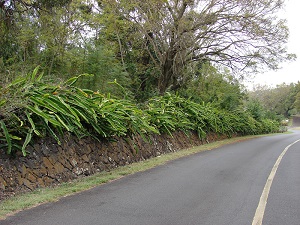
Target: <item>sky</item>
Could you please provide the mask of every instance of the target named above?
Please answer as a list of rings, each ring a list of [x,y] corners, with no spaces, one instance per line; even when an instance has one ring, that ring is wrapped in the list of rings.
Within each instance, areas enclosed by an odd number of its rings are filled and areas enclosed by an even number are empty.
[[[300,79],[300,42],[299,44],[300,38],[300,11],[299,13],[300,5],[300,0],[285,0],[285,7],[280,14],[279,18],[287,19],[287,24],[289,28],[290,34],[287,47],[289,53],[293,53],[297,55],[297,59],[292,62],[284,63],[280,64],[281,69],[274,71],[269,71],[262,74],[258,74],[253,78],[252,78],[250,82],[245,82],[246,87],[252,89],[254,85],[260,84],[269,86],[274,87],[279,84],[285,83],[287,84],[292,83],[297,83]]]

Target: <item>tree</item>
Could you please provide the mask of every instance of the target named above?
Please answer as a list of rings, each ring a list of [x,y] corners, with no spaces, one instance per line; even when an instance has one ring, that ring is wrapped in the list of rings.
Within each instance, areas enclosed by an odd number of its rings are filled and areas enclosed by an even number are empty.
[[[94,76],[85,77],[79,80],[79,86],[81,87],[90,89],[96,91],[100,91],[100,93],[110,93],[115,96],[120,97],[127,97],[131,94],[128,88],[130,85],[130,81],[127,74],[122,66],[121,62],[117,60],[115,56],[113,51],[102,46],[92,47],[91,46],[87,49],[88,51],[87,56],[85,62],[85,72]]]
[[[192,63],[206,60],[229,67],[234,71],[245,71],[249,68],[257,70],[263,65],[273,69],[277,68],[279,62],[290,59],[291,55],[287,54],[285,46],[288,36],[288,31],[284,20],[278,20],[275,14],[283,5],[283,0],[249,0],[245,1],[241,0],[150,0],[146,1],[124,0],[101,0],[102,7],[119,18],[129,21],[136,29],[135,36],[145,40],[144,47],[160,72],[157,82],[157,88],[161,94],[170,89],[176,90],[186,81],[184,72],[186,67]]]
[[[232,111],[237,109],[241,107],[243,103],[243,99],[245,98],[245,94],[242,86],[237,79],[236,79],[227,71],[221,72],[214,67],[208,63],[198,63],[195,68],[190,70],[194,73],[190,75],[191,79],[183,86],[179,89],[179,93],[184,96],[188,98],[190,97],[193,101],[201,103],[203,102],[207,103],[211,103],[215,105],[220,108]]]
[[[91,2],[83,2],[79,0],[48,1],[44,0],[25,1],[21,0],[8,0],[0,1],[0,29],[0,43],[0,63],[4,67],[0,69],[1,75],[1,79],[5,80],[6,76],[25,75],[39,64],[46,74],[50,76],[62,76],[69,77],[84,72],[82,63],[85,56],[84,46],[88,40],[87,29],[89,32],[92,25],[90,21],[91,7]]]
[[[21,1],[14,1],[4,0],[0,2],[0,59],[2,66],[0,70],[2,76],[0,78],[0,83],[8,82],[15,77],[15,73],[20,74],[23,69],[20,65],[25,63],[24,61],[28,60],[32,54],[36,52],[35,29],[32,29],[32,23],[29,23],[29,9],[27,10],[25,3]]]
[[[294,104],[297,111],[300,112],[300,92],[298,92],[295,99],[295,103]]]
[[[293,109],[295,108],[294,104],[297,92],[297,87],[294,83],[290,84],[286,84],[284,83],[279,85],[278,85],[274,88],[273,88],[266,86],[257,85],[254,90],[254,91],[249,93],[249,96],[250,100],[256,99],[265,109],[271,112],[275,113],[279,115],[282,115],[287,118],[288,117],[292,115],[295,110]]]
[[[295,114],[300,113],[300,82],[298,82],[295,87],[295,101],[293,105],[295,108]]]
[[[246,105],[246,109],[254,119],[259,120],[259,121],[265,118],[266,114],[266,110],[262,105],[257,99],[253,99],[249,101],[248,101]]]

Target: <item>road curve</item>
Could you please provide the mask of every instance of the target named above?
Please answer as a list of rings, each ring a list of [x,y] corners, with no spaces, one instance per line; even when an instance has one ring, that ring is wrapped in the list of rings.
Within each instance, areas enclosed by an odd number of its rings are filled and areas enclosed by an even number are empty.
[[[115,225],[245,225],[251,225],[263,191],[264,187],[274,165],[280,155],[286,147],[300,138],[300,131],[295,131],[291,134],[282,134],[254,139],[224,146],[210,151],[203,152],[187,157],[176,160],[150,170],[134,174],[112,182],[72,196],[66,197],[55,203],[45,204],[35,208],[23,211],[0,222],[0,225]],[[279,165],[270,190],[262,225],[300,225],[300,194],[299,190],[300,184],[300,141],[291,146],[283,157]]]

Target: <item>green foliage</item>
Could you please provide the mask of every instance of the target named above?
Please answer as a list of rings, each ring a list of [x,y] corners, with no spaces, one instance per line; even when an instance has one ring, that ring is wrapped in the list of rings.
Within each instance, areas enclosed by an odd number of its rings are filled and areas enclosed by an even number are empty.
[[[247,102],[247,110],[254,119],[259,120],[263,120],[261,119],[265,118],[265,113],[266,113],[264,108],[261,103],[257,100],[249,100],[251,101]]]
[[[297,111],[300,112],[300,92],[298,92],[295,98],[295,103],[294,104],[296,108]]]
[[[37,68],[33,73],[24,78],[17,79],[2,90],[1,100],[3,103],[1,107],[1,125],[2,131],[0,135],[1,147],[7,147],[7,152],[11,153],[12,148],[17,149],[21,149],[24,155],[26,155],[25,148],[30,142],[33,135],[43,137],[50,133],[60,144],[59,137],[66,132],[71,132],[80,137],[89,135],[101,137],[121,136],[133,133],[137,133],[142,134],[148,132],[159,132],[149,124],[149,119],[147,114],[145,114],[132,103],[127,100],[122,100],[112,99],[101,94],[87,89],[80,89],[71,85],[80,77],[76,77],[58,85],[51,85],[41,82],[41,76],[37,77]],[[2,97],[12,98],[16,99],[13,93],[18,93],[19,98],[24,101],[7,102],[3,102]]]
[[[7,154],[13,154],[19,150],[26,156],[26,147],[31,144],[34,137],[44,137],[50,134],[60,145],[60,140],[66,132],[72,133],[79,138],[86,136],[92,136],[97,139],[102,138],[139,134],[143,136],[147,133],[167,133],[171,135],[173,131],[182,130],[187,134],[191,131],[197,131],[201,139],[210,133],[231,136],[235,134],[256,134],[274,132],[279,131],[279,123],[266,119],[258,121],[245,112],[230,112],[216,108],[209,104],[200,104],[176,95],[168,94],[152,98],[140,108],[130,100],[122,99],[114,99],[89,89],[83,89],[73,86],[80,77],[85,75],[78,76],[56,85],[50,85],[42,81],[43,74],[38,74],[38,66],[33,72],[22,78],[18,78],[2,89],[0,93],[0,115],[1,119],[0,140],[0,148],[6,149]]]
[[[189,120],[188,115],[185,111],[183,104],[185,99],[167,93],[165,96],[155,97],[149,100],[146,106],[146,111],[150,116],[151,120],[151,124],[154,124],[157,129],[168,134],[172,135],[172,132],[176,130],[182,130],[184,131],[193,130],[194,124]]]
[[[245,96],[245,94],[242,89],[241,85],[237,79],[236,79],[226,70],[222,72],[217,70],[216,68],[209,63],[204,62],[200,63],[200,62],[194,65],[195,68],[191,69],[192,73],[191,78],[186,85],[181,88],[179,92],[182,95],[186,97],[191,97],[192,100],[199,103],[203,102],[207,103],[211,103],[215,106],[223,109],[233,111],[237,109],[242,105],[242,101]]]
[[[300,82],[298,82],[295,86],[295,100],[293,105],[294,107],[294,109],[291,114],[293,115],[297,115],[295,114],[300,113]]]
[[[182,98],[178,96],[167,93],[166,95],[150,99],[147,105],[146,111],[151,117],[151,123],[161,131],[170,134],[176,130],[182,130],[186,132],[192,130],[198,132],[199,138],[205,138],[207,134],[212,133],[220,134],[220,135],[224,134],[230,137],[235,134],[245,135],[250,134],[259,134],[279,131],[279,123],[271,120],[266,120],[258,121],[251,116],[248,112],[240,111],[231,112],[213,107],[211,104],[202,104],[196,103],[188,99]]]
[[[280,125],[280,123],[276,121],[268,119],[264,119],[261,121],[262,127],[261,133],[271,133],[278,132],[278,128]]]
[[[240,73],[251,69],[255,71],[262,69],[262,65],[277,69],[279,60],[288,60],[292,58],[283,46],[287,38],[288,31],[284,21],[276,18],[276,11],[282,7],[282,1],[273,2],[269,1],[258,2],[240,1],[224,1],[221,8],[218,1],[211,1],[209,5],[202,1],[175,1],[155,0],[141,1],[123,0],[119,1],[103,0],[101,5],[106,17],[112,19],[117,22],[104,23],[104,28],[111,30],[110,34],[116,35],[115,42],[120,44],[120,54],[128,46],[130,50],[148,51],[143,55],[146,60],[141,64],[150,66],[149,59],[159,72],[156,79],[150,78],[150,80],[156,80],[156,87],[161,95],[168,91],[175,90],[185,84],[189,77],[185,70],[196,62],[207,60],[220,65],[225,65]],[[132,28],[129,35],[134,38],[127,39],[128,27]],[[243,9],[233,13],[233,8]],[[142,43],[135,49],[136,43]],[[240,27],[232,32],[235,27]],[[261,51],[255,51],[256,47]],[[144,77],[142,73],[142,83]]]
[[[89,89],[103,93],[113,93],[114,96],[121,97],[125,95],[129,95],[129,91],[130,81],[127,73],[122,66],[118,60],[116,60],[114,53],[109,49],[103,46],[99,46],[95,47],[89,47],[87,55],[85,61],[85,72],[94,75],[87,77],[83,77],[77,83],[79,87]]]
[[[277,116],[280,115],[287,118],[296,113],[297,113],[296,105],[297,93],[300,90],[296,83],[287,84],[283,83],[283,84],[277,86],[273,88],[266,86],[259,86],[259,85],[255,87],[254,91],[250,92],[249,95],[250,102],[256,101],[258,103],[265,109],[265,117],[273,119],[277,118],[279,120],[283,119]]]

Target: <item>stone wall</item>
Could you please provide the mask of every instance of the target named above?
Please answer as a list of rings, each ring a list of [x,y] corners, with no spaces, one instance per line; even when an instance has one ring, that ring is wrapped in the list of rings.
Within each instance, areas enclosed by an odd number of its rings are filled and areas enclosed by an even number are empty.
[[[14,158],[1,151],[0,156],[0,201],[14,194],[33,190],[39,188],[53,186],[60,183],[70,181],[79,177],[85,176],[114,168],[160,155],[169,152],[177,151],[181,149],[204,144],[198,137],[196,133],[192,133],[188,136],[181,132],[175,132],[172,137],[168,135],[156,135],[148,136],[146,140],[139,136],[118,138],[120,137],[109,140],[101,140],[100,142],[90,137],[84,138],[79,140],[75,137],[67,135],[63,138],[62,144],[58,145],[52,138],[36,139],[33,145],[28,147],[28,156],[24,157],[18,153]],[[214,135],[209,135],[205,141],[209,142],[224,138]]]

